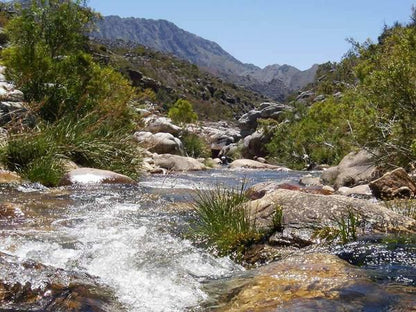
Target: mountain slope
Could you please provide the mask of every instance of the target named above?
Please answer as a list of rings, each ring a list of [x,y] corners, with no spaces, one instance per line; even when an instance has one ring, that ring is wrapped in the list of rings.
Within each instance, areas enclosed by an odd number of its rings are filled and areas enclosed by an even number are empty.
[[[231,82],[244,86],[251,90],[256,91],[278,100],[283,100],[288,94],[301,88],[313,81],[316,70],[315,66],[306,71],[301,71],[292,66],[286,65],[272,65],[262,69],[251,64],[244,64],[225,51],[216,43],[205,39],[181,29],[174,24],[164,20],[155,20],[139,18],[121,18],[117,16],[108,16],[97,22],[98,31],[91,34],[93,38],[108,40],[122,40],[137,43],[149,47],[158,51],[167,52],[192,63]]]

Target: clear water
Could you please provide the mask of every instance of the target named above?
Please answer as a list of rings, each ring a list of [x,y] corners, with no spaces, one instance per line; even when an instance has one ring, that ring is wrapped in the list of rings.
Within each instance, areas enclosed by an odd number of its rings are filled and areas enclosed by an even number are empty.
[[[209,171],[200,173],[169,176],[153,176],[145,179],[136,187],[108,186],[80,187],[64,190],[63,195],[57,197],[58,204],[43,205],[43,199],[38,195],[49,191],[33,185],[19,188],[14,194],[3,192],[3,200],[11,201],[22,196],[21,202],[28,208],[30,202],[37,202],[36,213],[15,226],[3,228],[0,232],[0,251],[18,257],[23,260],[29,259],[59,268],[87,273],[96,277],[99,282],[113,289],[119,301],[130,311],[170,311],[168,312],[196,309],[209,299],[202,286],[209,281],[232,276],[244,270],[227,258],[215,258],[204,251],[196,248],[187,240],[178,235],[179,231],[187,227],[186,214],[174,212],[167,207],[173,202],[186,200],[190,195],[190,190],[196,188],[210,188],[219,183],[232,187],[240,185],[241,181],[251,175],[248,179],[249,184],[269,180],[285,181],[298,179],[299,174],[292,174],[268,171],[258,172],[216,171]],[[18,282],[32,281],[31,276],[20,276]],[[36,281],[36,286],[46,281]],[[37,194],[31,199],[31,193]]]

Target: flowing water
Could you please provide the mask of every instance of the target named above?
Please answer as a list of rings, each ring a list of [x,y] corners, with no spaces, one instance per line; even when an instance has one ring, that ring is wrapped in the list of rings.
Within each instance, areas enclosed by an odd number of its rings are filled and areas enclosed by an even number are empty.
[[[17,258],[7,271],[0,272],[0,280],[24,284],[29,281],[32,288],[41,287],[49,282],[52,274],[30,274],[21,262],[30,260],[40,264],[86,275],[98,284],[110,289],[121,311],[167,311],[204,311],[216,293],[221,293],[222,282],[245,274],[243,268],[227,258],[217,258],[196,247],[182,235],[188,228],[188,212],[179,209],[177,203],[189,201],[193,189],[211,188],[219,184],[238,188],[244,179],[248,185],[271,180],[283,183],[297,182],[303,173],[293,172],[213,170],[199,173],[146,177],[136,186],[115,185],[70,187],[51,191],[35,185],[23,186],[16,189],[0,189],[1,202],[12,202],[19,205],[22,215],[12,222],[0,223],[0,252]],[[391,246],[380,241],[366,241],[331,250],[336,254],[373,272],[374,279],[382,282],[394,280],[394,282],[412,286],[416,285],[415,245],[397,245],[393,251]],[[390,249],[389,257],[401,258],[402,262],[387,260],[376,262],[375,249],[379,251],[378,255],[386,255]],[[117,311],[104,308],[98,311]],[[213,285],[209,291],[206,285]],[[360,261],[353,262],[358,257]]]
[[[153,176],[145,179],[137,186],[95,186],[67,188],[52,194],[47,190],[31,186],[21,187],[17,190],[2,190],[2,201],[13,201],[21,204],[23,217],[21,222],[5,227],[0,232],[0,252],[15,256],[22,260],[32,260],[42,264],[77,272],[84,272],[96,277],[99,283],[110,287],[127,311],[182,311],[196,308],[209,299],[203,287],[207,281],[230,277],[244,269],[227,258],[215,258],[204,251],[193,246],[190,241],[182,238],[180,234],[187,228],[186,213],[172,209],[172,203],[188,200],[192,189],[199,188],[210,188],[220,183],[232,187],[241,185],[241,181],[247,178],[248,183],[255,183],[271,179],[282,181],[296,181],[301,174],[267,171],[249,176],[251,172],[225,171],[210,171],[190,175],[186,174],[170,176]],[[3,272],[2,277],[6,279],[12,277],[21,282],[29,281],[36,285],[25,272],[20,273]]]

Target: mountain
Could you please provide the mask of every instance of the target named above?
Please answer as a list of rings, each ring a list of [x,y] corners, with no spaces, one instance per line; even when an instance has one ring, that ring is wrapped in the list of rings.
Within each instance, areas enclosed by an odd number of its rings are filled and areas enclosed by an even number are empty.
[[[156,20],[140,18],[122,18],[118,16],[106,16],[97,22],[98,30],[90,35],[94,38],[102,40],[121,40],[140,44],[162,52],[167,52],[197,65],[203,69],[227,80],[278,100],[283,100],[290,93],[303,87],[314,80],[317,67],[316,65],[305,71],[301,71],[290,65],[271,65],[262,69],[254,65],[242,63],[224,50],[217,43],[202,38],[178,27],[174,24],[165,20]]]
[[[201,120],[208,120],[212,121],[225,120],[231,121],[237,119],[260,103],[271,101],[271,99],[226,81],[208,72],[200,70],[196,65],[164,52],[160,52],[144,46],[119,40],[109,40],[95,39],[90,41],[89,48],[97,62],[108,65],[118,70],[131,80],[133,86],[137,87],[138,92],[137,101],[146,106],[147,101],[153,103],[154,109],[165,112],[177,99],[182,98],[189,100],[193,105]]]

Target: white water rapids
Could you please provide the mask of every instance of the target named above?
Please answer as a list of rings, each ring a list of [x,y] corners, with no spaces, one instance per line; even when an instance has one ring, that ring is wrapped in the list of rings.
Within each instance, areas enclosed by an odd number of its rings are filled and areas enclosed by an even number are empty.
[[[28,219],[22,224],[16,227],[0,230],[1,243],[0,251],[18,257],[22,260],[31,260],[62,269],[87,273],[97,278],[100,283],[111,288],[119,301],[127,311],[138,312],[167,312],[196,310],[209,298],[204,289],[204,282],[234,275],[243,269],[227,258],[215,258],[205,251],[194,247],[189,240],[181,238],[178,231],[187,225],[182,214],[169,210],[169,197],[175,188],[192,188],[193,183],[199,185],[203,182],[207,185],[218,183],[218,177],[213,173],[210,180],[205,176],[192,176],[192,183],[184,177],[171,178],[165,181],[163,177],[153,177],[143,182],[140,187],[101,186],[71,189],[66,197],[68,204],[57,208],[48,207],[41,211],[51,222],[49,226],[39,226],[39,217]],[[163,192],[162,198],[151,194],[155,189]],[[182,190],[179,197],[188,192]],[[233,183],[241,180],[238,176]],[[157,186],[151,190],[152,183]],[[30,276],[21,278],[30,280]]]

